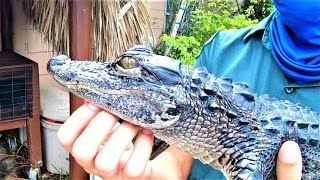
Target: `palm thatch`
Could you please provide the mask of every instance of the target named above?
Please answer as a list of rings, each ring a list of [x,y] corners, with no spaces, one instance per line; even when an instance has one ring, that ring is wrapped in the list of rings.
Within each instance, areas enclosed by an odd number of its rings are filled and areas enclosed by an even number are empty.
[[[43,37],[44,41],[49,41],[52,45],[54,52],[59,53],[68,54],[69,50],[69,42],[68,19],[68,0],[20,0],[21,5],[24,12],[35,28],[40,32]]]
[[[151,25],[151,19],[148,10],[148,5],[145,0],[92,0],[92,41],[93,47],[92,58],[99,61],[103,61],[116,59],[120,55],[129,47],[138,44],[149,46],[149,38],[153,36]],[[54,53],[63,53],[68,54],[69,33],[68,30],[68,0],[20,0],[26,15],[33,24],[36,29],[41,33],[45,40],[49,41],[53,46]]]
[[[130,1],[101,1],[92,1],[92,27],[93,43],[95,51],[93,52],[94,59],[102,60],[109,59],[113,59],[117,57],[124,52],[124,50],[133,45],[140,44],[149,46],[149,38],[152,33],[151,28],[150,17],[148,11],[146,2],[144,0]]]

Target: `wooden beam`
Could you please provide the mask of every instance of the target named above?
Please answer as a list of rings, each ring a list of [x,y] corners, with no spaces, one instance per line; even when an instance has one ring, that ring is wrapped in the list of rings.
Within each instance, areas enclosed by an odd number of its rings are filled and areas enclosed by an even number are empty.
[[[2,51],[13,51],[12,34],[13,36],[12,23],[12,2],[7,0],[4,0],[0,1],[0,15],[1,21],[0,19],[1,25],[0,23],[1,31],[1,35]]]
[[[70,55],[71,59],[83,60],[91,58],[91,0],[69,0],[69,19],[70,41]],[[89,179],[89,176],[79,164],[75,160],[70,154],[70,174],[69,178],[72,180]],[[83,104],[83,100],[80,98],[70,93],[70,112],[73,112],[79,107]]]
[[[8,130],[13,129],[26,127],[26,119],[17,119],[10,121],[11,120],[7,121],[0,121],[0,131]]]

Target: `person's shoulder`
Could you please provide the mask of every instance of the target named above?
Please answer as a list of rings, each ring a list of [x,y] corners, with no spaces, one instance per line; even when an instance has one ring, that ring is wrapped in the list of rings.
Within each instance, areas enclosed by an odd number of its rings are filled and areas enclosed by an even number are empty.
[[[243,27],[245,28],[236,29],[232,29],[219,31],[219,34],[227,38],[237,37],[241,37],[243,38],[254,28],[252,27]]]
[[[262,20],[257,24],[253,26],[241,28],[239,29],[221,30],[216,32],[205,44],[205,45],[221,43],[228,43],[228,42],[232,43],[237,42],[239,43],[246,42],[252,39],[253,39],[253,41],[263,38],[262,37],[268,28],[271,21],[273,17],[276,13],[278,11],[273,11],[271,14]]]
[[[209,69],[216,61],[220,61],[225,55],[229,55],[230,57],[234,57],[238,56],[238,51],[237,53],[236,49],[242,49],[244,45],[244,37],[251,31],[252,27],[245,27],[247,28],[236,29],[226,30],[222,30],[217,32],[205,43],[198,56],[197,59],[195,66],[205,66]]]
[[[208,40],[205,44],[204,46],[214,43],[219,43],[224,42],[222,43],[237,41],[237,40],[241,41],[245,40],[244,39],[252,29],[254,27],[247,27],[245,28],[238,29],[222,30],[218,31],[212,36]]]

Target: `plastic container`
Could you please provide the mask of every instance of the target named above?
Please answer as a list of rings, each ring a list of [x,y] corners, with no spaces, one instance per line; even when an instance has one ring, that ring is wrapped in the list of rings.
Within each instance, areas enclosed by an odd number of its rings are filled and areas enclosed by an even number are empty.
[[[61,125],[62,125],[61,122],[53,121],[49,121],[43,118],[41,120],[42,139],[42,143],[44,158],[44,163],[48,171],[55,174],[68,174],[69,172],[69,153],[65,150],[63,148],[58,141],[56,137],[57,132]]]
[[[42,145],[43,150],[44,164],[49,172],[56,174],[65,174],[69,172],[69,153],[64,149],[62,147],[58,141],[56,135],[58,130],[62,124],[64,122],[68,119],[69,115],[69,93],[60,89],[54,87],[46,86],[40,86],[40,93],[41,115]]]
[[[69,115],[69,93],[60,89],[54,87],[46,86],[41,86],[40,89],[41,118],[42,146],[44,164],[48,171],[55,174],[64,174],[69,173],[69,153],[64,149],[62,147],[58,141],[56,135],[58,130],[62,124],[64,122],[68,119]],[[21,142],[27,141],[27,135],[26,128],[19,128],[19,138]],[[27,143],[24,144],[27,146]]]
[[[69,93],[60,89],[54,87],[42,85],[40,87],[40,96],[41,112],[41,116],[55,121],[59,121],[64,122],[67,118],[68,120],[70,110],[69,99]],[[27,132],[26,128],[19,128],[19,136],[20,142],[26,142],[27,140]],[[23,145],[28,146],[28,142]]]
[[[69,116],[70,111],[70,107],[69,102],[70,102],[69,97],[69,92],[67,92],[57,88],[48,86],[41,86],[40,89],[40,94],[41,114],[42,116],[48,119],[51,119],[55,121],[59,121],[63,122],[67,120]]]

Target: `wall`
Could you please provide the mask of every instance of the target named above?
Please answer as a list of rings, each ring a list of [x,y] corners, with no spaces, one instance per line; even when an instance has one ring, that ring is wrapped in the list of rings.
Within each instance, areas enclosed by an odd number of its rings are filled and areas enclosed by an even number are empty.
[[[62,88],[55,82],[54,82],[46,70],[46,64],[53,54],[51,50],[52,48],[47,43],[42,41],[41,35],[35,30],[33,28],[29,22],[27,22],[26,18],[22,12],[21,7],[16,0],[11,3],[13,3],[13,39],[14,51],[38,63],[39,67],[40,79],[40,84],[43,85],[56,86],[54,87]],[[149,4],[153,30],[155,35],[155,38],[158,39],[162,32],[164,19],[164,14],[165,0],[147,0]]]
[[[42,84],[53,85],[51,86],[61,87],[56,83],[54,82],[48,74],[46,70],[46,65],[48,61],[52,56],[51,48],[47,43],[42,41],[41,35],[35,30],[27,20],[21,9],[20,4],[15,0],[14,0],[12,5],[13,9],[13,50],[17,53],[30,59],[38,63],[39,68],[40,82]]]
[[[165,20],[165,0],[148,0],[150,11],[151,21],[156,42],[158,42],[159,38],[163,31]]]

